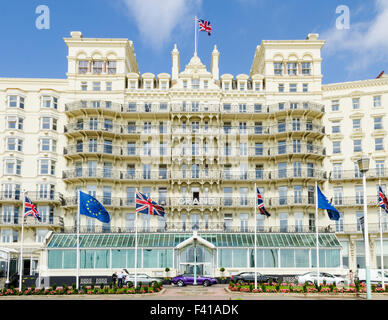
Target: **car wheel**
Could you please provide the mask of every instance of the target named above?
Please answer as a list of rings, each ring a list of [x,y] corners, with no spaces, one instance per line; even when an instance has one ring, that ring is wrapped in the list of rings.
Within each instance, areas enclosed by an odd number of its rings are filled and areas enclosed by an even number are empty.
[[[179,287],[183,287],[184,285],[184,284],[183,280],[179,280],[177,283],[177,284]]]
[[[210,286],[210,281],[209,280],[205,280],[203,283],[203,286],[208,287],[206,286]]]

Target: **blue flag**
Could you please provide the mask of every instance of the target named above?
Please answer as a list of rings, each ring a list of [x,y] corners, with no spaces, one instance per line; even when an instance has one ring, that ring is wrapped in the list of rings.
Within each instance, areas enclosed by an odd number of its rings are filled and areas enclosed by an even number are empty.
[[[102,222],[107,223],[111,222],[110,221],[110,216],[106,209],[105,209],[101,203],[92,196],[81,191],[80,192],[80,214],[82,214],[90,217],[95,218]]]
[[[318,200],[318,208],[327,210],[330,220],[338,220],[340,219],[340,215],[338,211],[327,199],[321,191],[319,187],[320,186],[317,186]]]

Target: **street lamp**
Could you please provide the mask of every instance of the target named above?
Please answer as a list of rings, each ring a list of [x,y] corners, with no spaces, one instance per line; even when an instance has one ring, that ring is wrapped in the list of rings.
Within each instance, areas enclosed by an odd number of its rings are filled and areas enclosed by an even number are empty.
[[[363,157],[357,161],[359,169],[363,176],[363,186],[364,208],[364,232],[365,254],[365,267],[366,275],[367,295],[367,299],[371,299],[371,294],[370,271],[370,257],[369,240],[368,227],[367,210],[367,206],[366,183],[366,174],[369,169],[370,158]]]
[[[194,227],[193,233],[194,249],[194,280],[193,285],[197,285],[197,228]]]

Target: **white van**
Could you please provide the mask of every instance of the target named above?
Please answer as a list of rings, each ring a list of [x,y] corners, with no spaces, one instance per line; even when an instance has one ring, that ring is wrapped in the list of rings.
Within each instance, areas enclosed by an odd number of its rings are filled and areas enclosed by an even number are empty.
[[[381,283],[383,279],[382,278],[382,273],[380,269],[370,269],[370,279],[371,283],[376,284]],[[356,281],[357,280],[361,282],[366,282],[366,270],[364,269],[358,269],[356,277]],[[384,283],[387,284],[388,284],[388,272],[386,271],[384,271]]]

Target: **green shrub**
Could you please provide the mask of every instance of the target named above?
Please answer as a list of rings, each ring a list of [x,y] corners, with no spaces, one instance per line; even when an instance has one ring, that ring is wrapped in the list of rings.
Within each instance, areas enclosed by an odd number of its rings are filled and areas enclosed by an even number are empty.
[[[104,284],[102,282],[100,285],[100,289],[104,289]]]
[[[222,268],[221,266],[220,271],[222,274],[225,270],[225,268],[223,267]]]
[[[52,287],[53,290],[56,290],[57,286],[58,285],[54,283]]]
[[[376,292],[376,284],[372,284],[371,287],[372,292]]]

